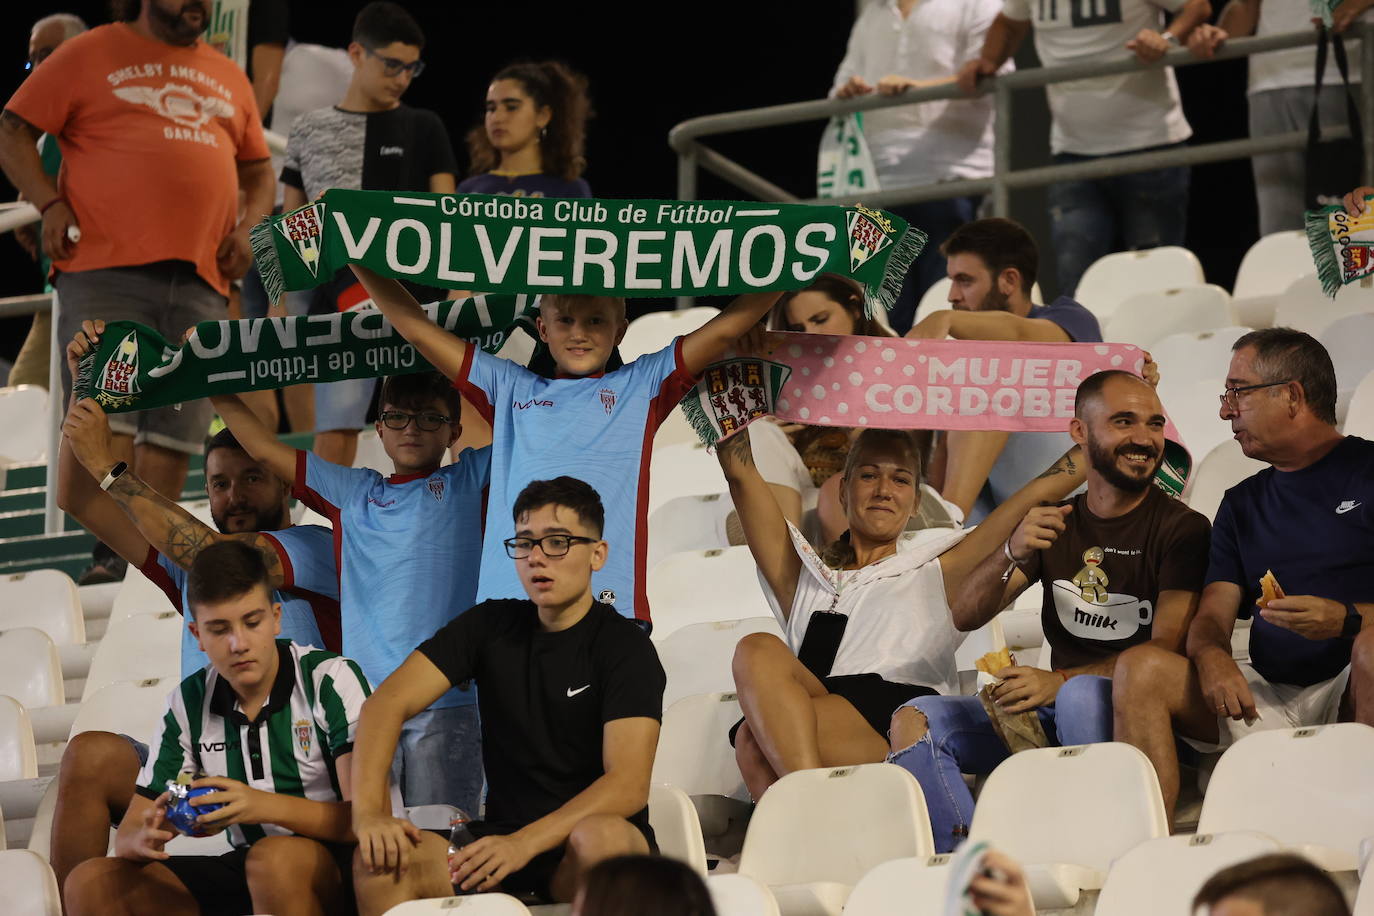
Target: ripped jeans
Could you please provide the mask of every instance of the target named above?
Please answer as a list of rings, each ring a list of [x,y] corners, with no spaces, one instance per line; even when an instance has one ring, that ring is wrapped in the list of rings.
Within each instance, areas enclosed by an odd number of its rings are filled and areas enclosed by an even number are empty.
[[[988,774],[1010,754],[995,732],[980,700],[974,696],[930,696],[917,698],[903,705],[914,707],[927,718],[928,731],[917,744],[891,754],[889,759],[912,773],[922,786],[929,812],[937,853],[951,853],[967,836],[974,809],[973,797],[961,774]],[[1059,690],[1055,705],[1036,711],[1047,736],[1057,747],[1112,741],[1112,679],[1098,676],[1080,675],[1069,679]]]

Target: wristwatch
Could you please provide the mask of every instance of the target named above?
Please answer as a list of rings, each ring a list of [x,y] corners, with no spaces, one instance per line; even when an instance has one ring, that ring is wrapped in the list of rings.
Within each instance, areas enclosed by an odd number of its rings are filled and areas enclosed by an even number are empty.
[[[1346,604],[1347,613],[1344,621],[1341,636],[1348,638],[1352,638],[1359,634],[1363,624],[1363,620],[1362,616],[1357,609],[1354,603],[1348,602]]]
[[[128,469],[127,463],[123,461],[118,461],[110,470],[102,480],[99,485],[102,490],[107,491],[112,484]]]
[[[1175,34],[1169,31],[1165,31],[1160,34],[1166,42],[1176,47],[1182,46],[1179,37]]]

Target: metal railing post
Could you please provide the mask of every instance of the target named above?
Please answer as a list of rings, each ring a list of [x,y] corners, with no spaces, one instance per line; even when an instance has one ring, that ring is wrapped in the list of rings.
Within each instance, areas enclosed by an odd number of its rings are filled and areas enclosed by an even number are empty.
[[[1359,23],[1359,29],[1361,53],[1361,106],[1363,154],[1363,185],[1374,185],[1374,21],[1365,20]]]
[[[678,199],[686,201],[695,200],[697,196],[697,163],[694,150],[695,144],[678,153],[677,172],[677,193]],[[680,296],[675,298],[675,308],[679,310],[691,308],[694,304],[694,297],[686,296]]]
[[[1013,130],[1012,123],[1012,90],[1009,84],[999,80],[995,86],[994,96],[995,104],[994,131],[994,166],[992,200],[992,211],[994,216],[1005,217],[1010,216],[1010,190],[1005,179],[1012,169],[1011,155]]]
[[[54,288],[51,299],[50,340],[50,361],[48,385],[48,422],[46,454],[46,489],[44,499],[44,533],[55,534],[63,530],[62,513],[58,507],[56,496],[62,421],[66,406],[63,399],[62,368],[65,363],[65,343],[61,341],[58,329],[60,306],[58,294]]]

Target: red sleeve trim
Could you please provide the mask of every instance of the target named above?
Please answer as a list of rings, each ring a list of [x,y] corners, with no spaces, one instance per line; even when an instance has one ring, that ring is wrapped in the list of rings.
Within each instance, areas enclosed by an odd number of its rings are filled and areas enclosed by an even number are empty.
[[[689,372],[684,363],[682,353],[684,337],[677,337],[674,346],[675,369],[661,384],[658,395],[653,399],[649,416],[650,443],[652,443],[652,433],[658,429],[685,396],[699,382],[699,377]]]
[[[291,588],[294,584],[294,570],[288,552],[274,536],[267,532],[259,532],[276,551],[284,572],[282,588]]]
[[[494,409],[485,391],[470,381],[471,372],[478,348],[473,344],[469,342],[457,376],[453,380],[453,384],[463,397],[476,408],[481,416],[491,425],[494,420]]]
[[[292,490],[292,495],[310,508],[334,520],[337,520],[338,508],[309,486],[309,482],[307,478],[308,470],[308,453],[304,450],[297,449],[296,454],[296,468],[295,479]]]
[[[176,610],[180,613],[184,613],[182,593],[170,576],[158,561],[161,556],[160,552],[150,545],[148,553],[143,563],[138,570],[164,593]]]

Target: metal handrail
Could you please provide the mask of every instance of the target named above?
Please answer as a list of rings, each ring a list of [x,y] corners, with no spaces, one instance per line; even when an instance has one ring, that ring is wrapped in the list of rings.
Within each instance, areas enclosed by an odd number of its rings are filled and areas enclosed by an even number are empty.
[[[1142,64],[1132,55],[1049,67],[1032,68],[980,80],[975,95],[995,95],[994,174],[989,178],[959,180],[865,192],[861,200],[869,205],[890,206],[990,192],[994,215],[1008,215],[1010,190],[1069,180],[1093,179],[1173,166],[1188,165],[1250,157],[1257,154],[1305,148],[1307,131],[1105,157],[1094,161],[1017,170],[1011,168],[1012,91],[1066,81],[1167,67],[1181,67],[1246,57],[1257,53],[1316,45],[1317,31],[1311,30],[1269,36],[1231,39],[1209,60],[1198,59],[1185,49],[1173,50],[1154,63]],[[688,200],[697,198],[697,167],[703,168],[765,201],[844,204],[858,203],[859,197],[802,199],[699,141],[703,136],[827,119],[836,115],[942,100],[970,98],[951,83],[889,96],[870,95],[849,99],[820,99],[698,117],[678,123],[669,133],[669,144],[678,154],[678,198]],[[1374,182],[1374,91],[1362,93],[1365,183]],[[1367,48],[1374,48],[1374,22],[1362,22],[1350,32]],[[1374,52],[1361,55],[1361,78],[1365,86],[1374,87]],[[1350,135],[1342,128],[1323,132],[1327,139]]]

